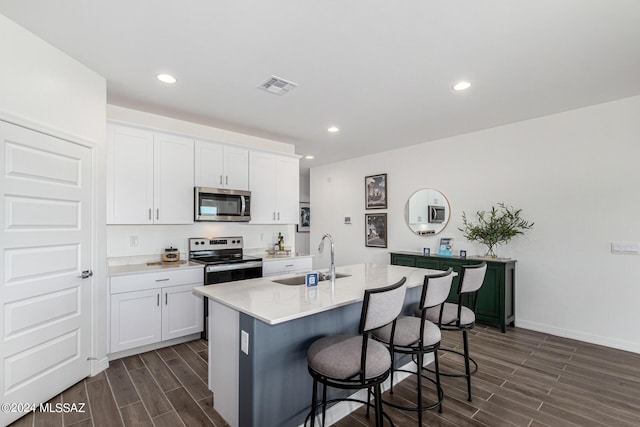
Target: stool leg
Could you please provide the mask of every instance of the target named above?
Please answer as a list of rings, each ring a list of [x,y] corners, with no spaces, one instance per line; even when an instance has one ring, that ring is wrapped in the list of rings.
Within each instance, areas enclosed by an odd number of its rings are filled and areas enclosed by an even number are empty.
[[[436,391],[438,400],[440,400],[440,394],[441,386],[439,368],[439,362],[438,349],[436,348],[434,352],[434,358],[435,370],[437,389]],[[443,409],[442,408],[442,402],[440,402],[438,410],[439,413],[442,413]]]
[[[326,407],[327,387],[326,383],[323,383],[323,399],[322,418],[322,427],[326,426],[325,425],[326,413]]]
[[[468,397],[468,401],[470,402],[472,401],[471,392],[471,388],[470,367],[469,356],[468,341],[468,337],[467,330],[463,330],[464,357],[465,361],[465,366],[467,383]]]
[[[372,390],[370,386],[367,390],[367,401],[369,404],[367,405],[366,412],[366,418],[368,419],[370,415],[370,408],[371,398]]]
[[[391,364],[390,383],[390,394],[393,395],[394,375],[394,356],[395,354],[392,350],[391,353]]]
[[[422,427],[422,415],[423,417],[422,408],[422,377],[423,357],[423,353],[417,353],[417,360],[418,364],[417,369],[417,406],[418,426]]]
[[[315,427],[315,422],[316,410],[315,410],[317,399],[317,381],[314,376],[313,383],[312,397],[311,408],[311,427]]]
[[[383,413],[382,402],[381,387],[379,383],[374,386],[375,408],[376,421],[375,423],[376,427],[383,427]]]

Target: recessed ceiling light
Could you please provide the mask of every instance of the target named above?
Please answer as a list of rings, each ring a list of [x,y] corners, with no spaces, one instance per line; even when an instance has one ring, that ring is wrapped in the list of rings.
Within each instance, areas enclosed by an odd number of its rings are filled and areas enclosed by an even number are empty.
[[[462,91],[467,89],[471,87],[471,83],[466,81],[460,81],[453,86],[453,90],[458,91]]]
[[[339,128],[335,126],[332,126],[328,128],[328,132],[334,133],[339,131]]]
[[[158,74],[157,77],[157,79],[165,83],[169,83],[170,84],[176,83],[176,78],[171,75],[167,74]]]
[[[304,157],[306,158],[304,159],[312,160],[310,159],[314,159],[314,156],[310,155],[308,155]]]

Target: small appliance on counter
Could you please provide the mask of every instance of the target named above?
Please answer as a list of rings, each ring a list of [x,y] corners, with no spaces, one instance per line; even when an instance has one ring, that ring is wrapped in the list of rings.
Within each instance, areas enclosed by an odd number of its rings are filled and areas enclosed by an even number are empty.
[[[178,249],[176,248],[171,247],[164,249],[162,256],[162,261],[165,262],[178,262],[180,259],[180,254]]]

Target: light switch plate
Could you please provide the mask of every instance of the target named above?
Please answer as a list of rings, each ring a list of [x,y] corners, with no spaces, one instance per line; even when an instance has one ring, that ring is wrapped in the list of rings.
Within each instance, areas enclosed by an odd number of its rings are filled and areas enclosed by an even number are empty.
[[[241,330],[241,351],[247,355],[249,354],[249,333],[243,330]]]
[[[640,254],[640,242],[611,242],[611,253],[616,254]]]

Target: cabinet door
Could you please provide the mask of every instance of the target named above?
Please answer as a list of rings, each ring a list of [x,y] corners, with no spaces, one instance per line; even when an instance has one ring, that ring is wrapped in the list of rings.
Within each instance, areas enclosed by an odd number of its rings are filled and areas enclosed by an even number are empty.
[[[224,182],[224,148],[222,144],[203,141],[195,141],[195,156],[194,160],[195,170],[195,186],[215,188],[223,188]]]
[[[204,320],[204,302],[203,297],[194,295],[192,291],[194,284],[189,284],[185,285],[162,288],[162,340],[166,340],[200,332],[203,330]]]
[[[154,224],[193,224],[194,153],[194,144],[193,140],[177,136],[155,133],[154,138]]]
[[[123,293],[111,295],[110,320],[111,334],[110,349],[112,353],[161,341],[161,322],[160,289]]]
[[[275,185],[276,165],[274,156],[266,153],[256,152],[251,151],[249,156],[250,160],[250,180],[249,184],[252,197],[251,200],[251,223],[273,224],[276,219],[275,196],[276,184]]]
[[[117,125],[109,124],[108,129],[107,162],[107,224],[149,224],[153,223],[152,213],[153,209],[154,185],[153,158],[153,132]]]
[[[297,224],[299,212],[299,163],[298,159],[287,157],[276,157],[276,199],[275,203],[276,209],[276,222],[286,224]]]
[[[504,293],[503,287],[504,273],[504,267],[500,265],[488,265],[485,278],[483,284],[478,293],[478,300],[476,312],[478,319],[495,323],[500,323],[501,316],[500,309],[501,305],[500,298]]]
[[[416,257],[412,256],[408,256],[395,254],[391,254],[391,263],[392,265],[396,265],[412,267],[416,267]]]
[[[248,150],[240,148],[228,146],[224,146],[224,188],[240,190],[249,190],[249,167]]]
[[[427,258],[416,258],[416,267],[421,268],[429,269],[440,270],[440,264],[439,260],[435,259]]]

